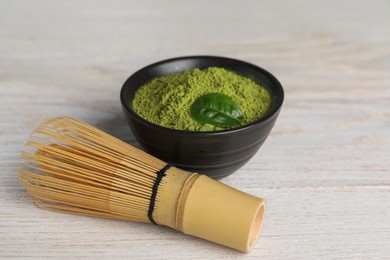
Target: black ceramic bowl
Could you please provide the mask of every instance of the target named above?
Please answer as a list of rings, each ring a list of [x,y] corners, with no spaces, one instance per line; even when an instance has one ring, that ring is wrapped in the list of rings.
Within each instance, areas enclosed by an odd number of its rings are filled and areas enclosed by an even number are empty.
[[[216,179],[224,177],[234,172],[246,163],[258,150],[269,134],[276,120],[282,105],[284,96],[283,88],[275,77],[263,69],[251,64],[241,61],[228,58],[208,56],[193,56],[191,57],[183,57],[166,60],[145,67],[131,75],[123,85],[120,96],[125,117],[134,135],[145,151],[164,161],[183,169],[204,174]],[[146,121],[135,113],[132,108],[132,101],[137,89],[154,78],[197,68],[204,69],[209,67],[221,67],[252,79],[268,89],[273,94],[274,99],[270,109],[264,117],[250,124],[235,129],[213,132],[205,132],[183,131],[166,128]]]

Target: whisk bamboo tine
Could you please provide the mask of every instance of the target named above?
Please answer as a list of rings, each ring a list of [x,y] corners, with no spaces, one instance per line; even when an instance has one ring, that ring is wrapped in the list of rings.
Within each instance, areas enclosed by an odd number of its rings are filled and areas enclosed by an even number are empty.
[[[81,121],[68,117],[57,117],[42,123],[32,132],[26,145],[31,151],[22,152],[22,168],[17,171],[21,185],[25,187],[39,208],[55,211],[82,215],[141,222],[148,222],[171,227],[184,233],[193,235],[246,252],[252,249],[259,233],[264,214],[264,200],[244,193],[222,184],[205,176],[180,170]]]

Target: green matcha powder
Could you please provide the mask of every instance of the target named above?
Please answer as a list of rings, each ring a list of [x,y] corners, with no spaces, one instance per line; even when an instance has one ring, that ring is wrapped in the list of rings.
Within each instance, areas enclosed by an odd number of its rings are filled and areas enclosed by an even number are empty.
[[[177,74],[168,75],[154,79],[138,89],[133,100],[132,105],[135,112],[143,118],[148,121],[161,126],[178,130],[197,131],[216,131],[229,129],[208,124],[204,124],[196,121],[192,118],[189,112],[191,106],[198,97],[210,93],[221,93],[232,98],[241,111],[244,117],[240,126],[246,125],[260,118],[266,114],[271,105],[271,96],[268,90],[248,78],[240,76],[235,73],[222,68],[211,67],[204,70],[196,69]]]

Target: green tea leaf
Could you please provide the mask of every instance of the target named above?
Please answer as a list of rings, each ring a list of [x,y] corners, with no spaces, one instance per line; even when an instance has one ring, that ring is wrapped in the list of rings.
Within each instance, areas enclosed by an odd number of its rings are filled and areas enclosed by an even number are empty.
[[[218,93],[210,93],[200,97],[194,101],[190,108],[190,114],[193,119],[201,123],[205,123],[210,124],[215,126],[228,127],[239,126],[243,118],[243,116],[239,108],[235,103],[232,98],[226,95]]]

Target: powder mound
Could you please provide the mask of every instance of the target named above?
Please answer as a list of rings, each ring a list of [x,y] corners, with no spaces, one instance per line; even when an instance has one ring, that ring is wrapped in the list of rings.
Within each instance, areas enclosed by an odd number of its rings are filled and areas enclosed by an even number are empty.
[[[234,102],[238,105],[244,117],[240,126],[246,125],[265,116],[271,105],[271,95],[267,89],[261,86],[252,80],[222,68],[215,67],[211,67],[204,70],[196,69],[176,74],[172,74],[154,79],[138,89],[132,102],[132,107],[137,114],[148,121],[161,126],[178,130],[195,131],[218,131],[228,129],[207,124],[200,123],[194,120],[190,115],[190,108],[194,101],[199,97],[209,93],[221,93],[232,98]]]

